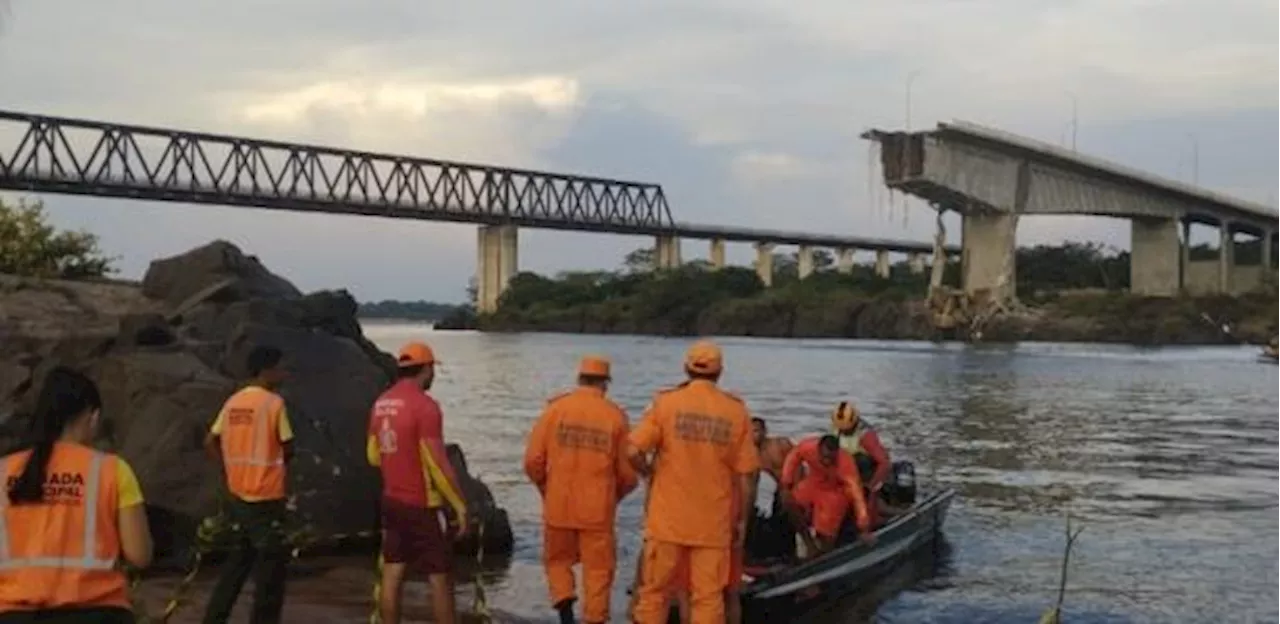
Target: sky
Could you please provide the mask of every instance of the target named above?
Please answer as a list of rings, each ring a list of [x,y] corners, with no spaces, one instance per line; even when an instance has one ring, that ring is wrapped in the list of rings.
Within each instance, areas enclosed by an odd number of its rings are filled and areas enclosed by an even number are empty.
[[[913,129],[962,118],[1066,146],[1074,123],[1077,150],[1274,206],[1278,181],[1277,3],[1272,0],[807,0],[485,1],[467,2],[291,0],[134,0],[126,4],[59,0],[0,0],[0,108],[6,109],[662,183],[677,221],[928,240],[934,231],[932,212],[914,201],[890,197],[874,176],[871,145],[857,136],[868,127]],[[306,290],[345,287],[363,301],[389,298],[460,301],[476,265],[475,226],[47,195],[45,203],[56,226],[94,230],[127,278],[141,277],[149,262],[219,238],[230,240]],[[625,252],[653,242],[645,238],[523,229],[520,234],[520,267],[541,272],[616,268]],[[1128,222],[1103,218],[1037,217],[1020,221],[1020,244],[1084,240],[1128,248]],[[747,264],[754,255],[748,244],[730,244],[728,261]],[[686,241],[683,258],[706,257],[706,242]],[[11,128],[0,127],[0,150],[16,144]]]

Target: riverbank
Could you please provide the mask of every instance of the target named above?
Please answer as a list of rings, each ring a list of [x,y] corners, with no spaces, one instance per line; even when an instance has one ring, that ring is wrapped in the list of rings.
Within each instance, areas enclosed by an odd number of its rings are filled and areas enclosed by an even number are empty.
[[[1168,298],[1135,296],[1123,290],[1090,289],[1038,290],[1015,308],[982,324],[980,334],[966,330],[940,331],[922,294],[928,289],[923,275],[899,274],[886,278],[862,275],[846,276],[827,273],[765,289],[751,270],[731,268],[713,272],[694,267],[669,272],[632,275],[580,274],[551,279],[526,272],[514,278],[495,313],[477,316],[468,311],[437,323],[437,329],[477,329],[494,332],[550,332],[595,334],[706,335],[793,338],[843,338],[892,340],[975,339],[987,342],[1037,341],[1115,343],[1150,345],[1266,344],[1274,335],[1277,313],[1275,293],[1259,292],[1235,296],[1182,297]]]

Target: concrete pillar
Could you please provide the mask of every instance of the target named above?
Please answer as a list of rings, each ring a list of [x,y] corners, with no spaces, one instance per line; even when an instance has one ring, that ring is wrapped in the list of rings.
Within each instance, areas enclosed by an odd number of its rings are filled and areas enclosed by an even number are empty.
[[[851,274],[853,270],[855,249],[849,248],[843,248],[838,250],[837,257],[837,269],[839,273],[846,275]]]
[[[875,275],[881,278],[888,278],[890,274],[889,251],[881,249],[876,251],[875,258]]]
[[[1180,255],[1180,291],[1186,294],[1189,290],[1190,278],[1190,251],[1191,247],[1190,236],[1190,231],[1191,221],[1184,219],[1181,224],[1182,231]]]
[[[801,245],[798,250],[797,263],[798,277],[803,280],[813,274],[814,270],[814,253],[812,247],[805,245]]]
[[[910,252],[908,259],[908,264],[911,274],[922,274],[925,270],[925,258],[923,253],[919,252]]]
[[[518,235],[516,226],[512,225],[479,226],[477,240],[477,310],[481,313],[491,313],[497,310],[499,298],[509,284],[510,280],[518,271]]]
[[[1131,222],[1131,260],[1130,291],[1137,295],[1167,297],[1177,295],[1180,283],[1178,267],[1182,258],[1177,219],[1145,219],[1133,218]]]
[[[713,270],[718,270],[724,268],[725,264],[725,241],[721,239],[712,239],[710,242],[710,263]]]
[[[1231,222],[1223,219],[1220,223],[1220,247],[1218,263],[1219,271],[1219,293],[1233,293],[1231,275],[1234,268],[1234,242]]]
[[[1274,272],[1276,268],[1272,265],[1273,245],[1273,240],[1276,235],[1276,231],[1272,230],[1264,231],[1262,242],[1262,265],[1264,274],[1269,274]]]
[[[679,238],[673,235],[660,235],[656,237],[655,246],[655,267],[660,270],[667,270],[679,268],[682,264],[681,258]]]
[[[755,264],[757,274],[762,283],[767,287],[772,285],[773,279],[773,259],[772,255],[773,245],[769,243],[756,243],[757,258]]]
[[[985,211],[969,211],[962,216],[962,274],[965,293],[971,295],[982,290],[989,290],[992,296],[1004,299],[1013,297],[1016,292],[1015,246],[1016,242],[1016,218],[1013,214]]]

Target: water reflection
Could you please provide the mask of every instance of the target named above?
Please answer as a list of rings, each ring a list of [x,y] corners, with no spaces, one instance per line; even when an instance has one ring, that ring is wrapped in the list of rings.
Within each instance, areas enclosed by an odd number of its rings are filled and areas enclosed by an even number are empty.
[[[1045,345],[967,347],[954,345],[816,340],[776,341],[724,338],[726,387],[739,392],[776,433],[800,437],[825,429],[830,408],[842,398],[856,399],[895,457],[915,460],[923,482],[952,485],[961,492],[948,515],[944,555],[911,562],[871,592],[835,605],[825,621],[940,622],[1033,622],[1056,595],[1066,509],[1088,524],[1074,555],[1066,610],[1071,622],[1162,622],[1275,621],[1277,595],[1277,404],[1275,368],[1255,363],[1253,350],[1232,348],[1139,350],[1113,346]],[[410,338],[428,338],[443,361],[435,392],[445,408],[446,436],[464,445],[473,471],[489,483],[516,525],[517,545],[513,561],[483,574],[491,605],[507,618],[546,621],[549,615],[540,565],[539,499],[521,474],[520,457],[528,428],[549,394],[572,383],[575,362],[585,352],[602,352],[613,357],[616,380],[610,394],[635,418],[657,388],[680,381],[680,354],[690,340],[646,337],[429,333],[424,328],[370,325],[366,333],[387,350]],[[631,496],[620,509],[620,566],[614,599],[615,617],[621,618],[636,552],[641,496]]]

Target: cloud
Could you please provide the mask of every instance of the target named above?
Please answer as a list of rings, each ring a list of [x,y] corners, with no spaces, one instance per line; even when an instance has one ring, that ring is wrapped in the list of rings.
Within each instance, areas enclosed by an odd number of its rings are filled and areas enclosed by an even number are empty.
[[[1251,199],[1274,202],[1277,179],[1277,5],[1254,0],[1109,2],[1104,0],[814,0],[801,5],[774,0],[521,3],[433,3],[387,0],[375,6],[334,1],[136,0],[125,13],[118,5],[13,0],[0,33],[0,71],[7,108],[459,160],[662,182],[678,220],[927,239],[934,219],[915,202],[893,202],[870,174],[870,147],[857,135],[868,126],[924,125],[961,117],[1055,142],[1067,142],[1074,101],[1079,149],[1167,175],[1189,178],[1194,168],[1199,183]],[[244,242],[306,287],[350,285],[360,296],[458,298],[475,261],[472,227],[311,216],[56,197],[47,201],[60,224],[100,229],[109,248],[135,273],[152,257],[217,235]],[[610,267],[641,238],[525,231],[520,245],[524,266],[540,269]],[[1027,218],[1019,230],[1023,242],[1070,236],[1128,245],[1122,220]],[[729,260],[749,261],[749,247],[734,246]],[[704,253],[688,243],[685,256]]]

